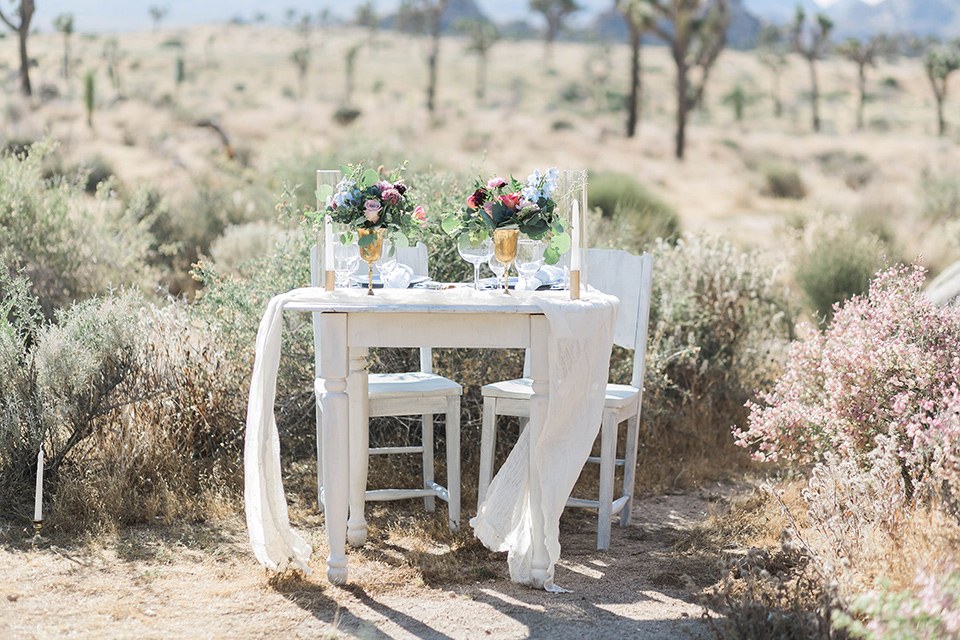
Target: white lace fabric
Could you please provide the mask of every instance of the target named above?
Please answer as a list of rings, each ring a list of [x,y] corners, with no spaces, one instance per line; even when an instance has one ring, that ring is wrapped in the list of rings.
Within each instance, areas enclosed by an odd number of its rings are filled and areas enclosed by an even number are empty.
[[[618,302],[614,297],[591,291],[580,300],[568,300],[566,292],[519,292],[513,297],[465,288],[441,291],[383,289],[372,298],[357,290],[325,291],[307,287],[273,297],[259,325],[248,407],[244,457],[246,518],[252,548],[259,562],[278,571],[294,565],[309,575],[311,547],[290,527],[281,474],[279,438],[273,412],[281,343],[282,313],[285,306],[325,308],[379,306],[400,310],[411,305],[487,308],[514,306],[519,302],[536,305],[552,325],[547,357],[550,370],[549,403],[546,419],[538,440],[535,459],[540,473],[541,516],[549,561],[547,589],[557,589],[552,582],[554,566],[560,554],[559,517],[599,431]],[[480,540],[490,549],[508,552],[508,564],[512,580],[531,585],[532,550],[528,463],[529,441],[526,430],[489,487],[487,498],[471,524]]]

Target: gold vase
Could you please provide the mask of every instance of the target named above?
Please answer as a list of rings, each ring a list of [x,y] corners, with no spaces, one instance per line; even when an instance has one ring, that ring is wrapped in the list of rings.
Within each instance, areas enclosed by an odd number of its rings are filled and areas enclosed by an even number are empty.
[[[361,259],[368,263],[368,295],[373,295],[372,279],[373,271],[373,264],[379,260],[382,254],[384,228],[375,229],[357,228],[358,238],[374,234],[374,241],[364,246],[359,246],[359,251]]]
[[[510,265],[516,258],[519,232],[519,229],[495,229],[493,232],[494,250],[495,258],[505,265],[504,272],[504,292],[509,296],[508,277]]]

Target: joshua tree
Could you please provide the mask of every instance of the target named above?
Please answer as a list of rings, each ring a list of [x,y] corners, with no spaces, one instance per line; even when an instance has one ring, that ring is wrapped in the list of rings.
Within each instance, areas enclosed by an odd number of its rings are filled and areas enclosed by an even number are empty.
[[[616,9],[624,16],[629,30],[631,53],[630,90],[627,106],[628,113],[627,118],[626,133],[627,137],[634,137],[639,117],[642,85],[641,66],[641,55],[642,35],[653,28],[653,16],[650,6],[642,0],[616,0]]]
[[[29,76],[29,69],[30,61],[27,52],[27,39],[30,33],[29,29],[35,8],[34,0],[20,0],[17,10],[20,20],[16,25],[0,9],[0,18],[9,28],[18,33],[19,40],[21,92],[28,97],[32,95],[32,91]]]
[[[161,7],[157,5],[153,5],[149,7],[148,12],[153,22],[153,27],[154,31],[158,30],[161,22],[169,13],[169,7]]]
[[[783,110],[780,81],[783,71],[787,65],[788,43],[783,29],[770,25],[763,26],[758,36],[757,50],[759,61],[770,70],[772,82],[771,94],[774,102],[774,117],[781,118]]]
[[[64,37],[64,48],[62,72],[64,80],[68,79],[69,73],[70,49],[70,37],[74,30],[74,18],[72,13],[65,13],[57,16],[53,21],[54,28],[62,33]]]
[[[120,72],[120,63],[124,55],[120,52],[117,38],[113,37],[106,40],[104,44],[103,56],[107,64],[107,72],[114,90],[118,95],[122,95],[122,86]]]
[[[824,56],[827,48],[830,32],[834,26],[832,22],[824,13],[818,13],[813,24],[807,24],[806,15],[802,7],[798,6],[792,29],[794,46],[795,51],[807,60],[811,76],[811,99],[813,126],[814,131],[820,132],[819,95],[819,88],[816,70],[816,61]]]
[[[84,102],[87,113],[87,120],[89,128],[93,129],[92,118],[95,107],[95,78],[93,70],[88,70],[84,77]]]
[[[468,39],[467,51],[477,53],[478,61],[475,93],[477,100],[483,100],[485,96],[487,59],[489,51],[500,38],[500,33],[495,24],[487,20],[469,19],[459,20],[456,26],[457,30],[466,35]]]
[[[943,113],[943,105],[947,96],[947,85],[950,74],[960,68],[960,50],[937,44],[928,47],[924,55],[925,69],[933,89],[937,105],[938,129],[938,135],[943,136],[946,131],[946,124]]]
[[[753,94],[747,91],[742,82],[737,81],[732,89],[722,97],[722,102],[727,105],[731,106],[734,112],[734,117],[737,122],[742,122],[746,107],[756,101],[757,97]]]
[[[864,109],[867,96],[866,87],[866,67],[876,67],[876,61],[879,56],[893,52],[893,47],[890,40],[885,35],[877,35],[865,41],[855,38],[850,38],[837,46],[837,52],[857,65],[858,69],[858,78],[859,100],[857,112],[857,129],[862,129],[864,125]]]
[[[543,14],[547,24],[545,35],[545,57],[551,60],[553,44],[567,17],[581,8],[574,0],[530,0],[529,6],[531,10]]]
[[[348,105],[351,103],[354,86],[355,62],[363,43],[361,42],[353,45],[347,49],[344,55],[344,59],[346,64],[345,93],[345,104]]]
[[[380,21],[377,15],[373,0],[369,0],[357,7],[354,21],[356,25],[366,27],[370,33],[370,41],[371,45],[375,45],[378,30]]]
[[[701,102],[708,79],[713,66],[726,44],[726,32],[731,19],[729,0],[642,0],[650,9],[654,19],[651,30],[668,44],[677,69],[676,80],[676,93],[677,99],[676,120],[675,157],[683,161],[686,141],[686,123],[690,110]],[[699,69],[699,83],[694,79],[693,73]]]
[[[309,47],[303,46],[296,49],[291,55],[291,60],[297,68],[299,80],[299,99],[303,101],[306,91],[307,73],[309,68],[311,53]]]

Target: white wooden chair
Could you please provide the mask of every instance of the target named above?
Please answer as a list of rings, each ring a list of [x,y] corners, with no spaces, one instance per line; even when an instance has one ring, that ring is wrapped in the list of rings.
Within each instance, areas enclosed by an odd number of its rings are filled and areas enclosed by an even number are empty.
[[[460,399],[463,387],[453,381],[433,373],[431,348],[420,348],[420,372],[370,374],[368,384],[369,417],[422,415],[422,438],[420,446],[369,448],[369,432],[363,434],[361,447],[350,449],[351,469],[364,469],[361,474],[351,473],[351,477],[363,480],[360,486],[351,485],[351,492],[365,491],[365,501],[384,501],[423,497],[426,510],[435,511],[435,497],[448,501],[448,514],[451,529],[458,529],[460,521]],[[394,489],[366,490],[367,455],[414,454],[422,455],[423,487],[419,489]],[[318,505],[323,510],[320,397],[323,392],[323,381],[319,376],[320,366],[319,313],[313,313],[316,372],[315,388],[317,403],[317,467]],[[434,476],[434,414],[446,414],[446,443],[447,487],[436,484]],[[416,275],[427,275],[427,246],[419,242],[415,247],[397,250],[399,262],[411,267]],[[316,244],[311,250],[311,286],[321,286]],[[362,263],[365,276],[367,265]]]
[[[648,254],[635,256],[623,251],[589,249],[587,253],[589,281],[594,288],[620,298],[620,304],[614,339],[615,344],[635,351],[631,385],[607,384],[600,434],[600,457],[588,457],[588,462],[600,464],[599,500],[567,499],[567,506],[597,508],[599,513],[597,549],[609,549],[612,515],[619,513],[621,527],[629,524],[631,512],[638,444],[638,424],[641,406],[651,287],[652,257]],[[524,426],[530,415],[531,381],[529,377],[482,386],[483,407],[478,507],[483,502],[492,477],[497,417],[502,415],[519,417]],[[623,458],[617,458],[618,427],[626,422],[626,444]],[[615,466],[624,466],[623,487],[620,495],[614,501]]]

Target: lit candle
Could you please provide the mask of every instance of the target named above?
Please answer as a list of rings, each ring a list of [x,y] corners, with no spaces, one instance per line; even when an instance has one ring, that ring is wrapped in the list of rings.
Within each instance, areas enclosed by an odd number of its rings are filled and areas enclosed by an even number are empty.
[[[579,201],[574,198],[572,206],[572,246],[571,263],[570,267],[571,271],[579,271],[581,267],[580,228],[580,220]]]
[[[42,518],[42,495],[43,473],[44,465],[43,450],[42,445],[38,454],[38,461],[36,487],[35,502],[34,520],[39,522]]]
[[[325,236],[324,241],[326,249],[324,267],[325,271],[332,272],[335,268],[334,253],[333,230],[331,217],[328,213],[325,217]],[[331,202],[331,197],[328,196],[326,204],[329,209]]]

